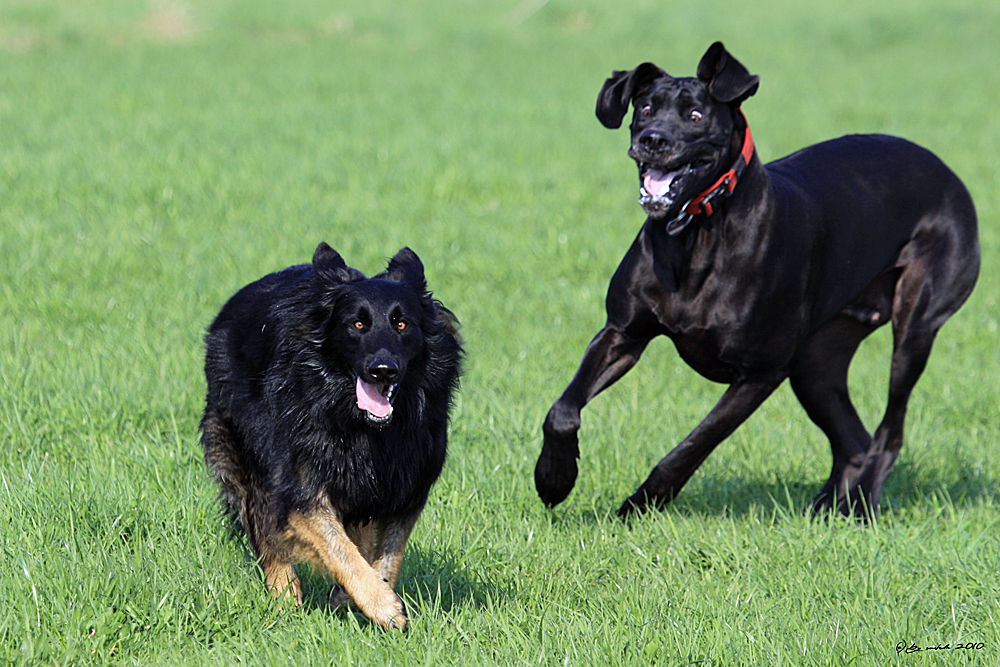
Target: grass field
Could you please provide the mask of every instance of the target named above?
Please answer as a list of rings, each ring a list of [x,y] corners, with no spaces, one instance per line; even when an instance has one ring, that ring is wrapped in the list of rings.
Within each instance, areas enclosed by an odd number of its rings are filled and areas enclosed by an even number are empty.
[[[993,0],[845,0],[839,3],[475,0],[405,3],[386,0],[4,0],[0,10],[0,664],[35,665],[1000,665],[1000,332],[1000,116],[1000,6]],[[531,477],[544,414],[570,378],[586,343],[602,324],[606,282],[643,221],[625,131],[605,131],[592,115],[595,95],[608,73],[652,59],[672,73],[690,75],[707,45],[718,38],[761,80],[760,92],[743,106],[764,160],[846,132],[887,132],[911,138],[940,154],[967,183],[980,213],[984,268],[975,294],[943,331],[910,407],[906,446],[883,495],[881,518],[872,528],[804,519],[801,512],[829,473],[829,447],[785,387],[713,454],[670,508],[623,526],[612,514],[661,456],[698,423],[723,390],[688,370],[666,340],[652,345],[639,367],[584,411],[580,483],[567,502],[550,512],[536,499]],[[307,578],[308,604],[281,612],[269,599],[243,540],[228,528],[203,465],[197,430],[204,391],[202,333],[226,298],[262,274],[308,259],[324,239],[361,270],[375,271],[404,244],[425,261],[430,287],[462,320],[469,360],[452,426],[449,460],[411,541],[398,589],[412,612],[411,633],[388,636],[357,616],[325,609],[326,582]],[[888,367],[889,331],[880,331],[862,347],[851,376],[854,399],[870,427],[881,417]],[[951,649],[897,652],[898,645]]]

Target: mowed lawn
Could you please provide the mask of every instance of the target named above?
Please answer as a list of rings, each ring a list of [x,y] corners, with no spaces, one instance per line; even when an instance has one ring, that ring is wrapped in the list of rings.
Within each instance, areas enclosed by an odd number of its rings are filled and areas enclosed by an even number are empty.
[[[1000,39],[1000,6],[993,0],[797,3],[516,0],[367,1],[267,0],[4,0],[0,10],[0,665],[1000,665],[1000,311]],[[904,135],[938,153],[968,184],[979,213],[984,267],[974,296],[945,327],[910,405],[906,446],[884,492],[877,524],[806,520],[802,512],[829,473],[829,445],[785,386],[710,457],[670,508],[623,525],[613,513],[659,459],[705,415],[723,390],[687,369],[666,339],[651,345],[637,369],[584,410],[579,484],[566,502],[550,511],[537,500],[532,479],[544,414],[572,376],[586,344],[602,325],[606,283],[643,222],[626,130],[608,131],[594,117],[594,100],[605,76],[651,59],[674,75],[692,75],[705,47],[719,38],[761,81],[760,91],[744,105],[762,159],[771,160],[813,142],[857,131]],[[327,582],[306,572],[307,604],[282,611],[269,599],[244,539],[227,525],[204,467],[197,429],[204,395],[202,332],[235,290],[268,272],[308,260],[322,239],[367,273],[406,244],[421,255],[432,291],[462,320],[468,360],[451,430],[449,459],[410,544],[398,588],[412,614],[407,636],[385,634],[357,615],[326,609]],[[851,371],[851,394],[871,429],[884,409],[891,339],[887,328],[865,342]]]

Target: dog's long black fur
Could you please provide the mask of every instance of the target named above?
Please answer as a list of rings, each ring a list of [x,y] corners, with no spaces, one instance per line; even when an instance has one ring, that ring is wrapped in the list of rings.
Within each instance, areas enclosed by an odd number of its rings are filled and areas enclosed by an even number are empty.
[[[296,541],[289,538],[289,515],[320,516],[319,508],[353,531],[360,526],[416,519],[445,461],[449,412],[459,376],[462,352],[454,316],[428,293],[422,264],[414,252],[404,248],[390,261],[386,270],[370,279],[347,265],[337,252],[321,242],[310,265],[295,266],[267,276],[243,288],[225,304],[208,332],[205,369],[208,387],[202,430],[207,465],[220,485],[225,505],[247,533],[266,570],[275,559],[286,565]],[[377,416],[362,409],[362,387],[382,395]],[[268,582],[280,591],[286,582],[274,582]]]
[[[930,152],[902,139],[880,135],[849,136],[814,145],[764,166],[756,154],[740,105],[758,90],[759,81],[717,42],[703,56],[694,78],[674,78],[651,63],[611,74],[598,94],[597,118],[608,128],[619,127],[630,105],[634,108],[629,154],[640,168],[641,200],[648,218],[613,277],[607,295],[607,323],[589,345],[575,377],[550,410],[543,426],[544,442],[534,475],[539,494],[549,506],[561,502],[576,483],[580,410],[635,365],[650,339],[663,334],[673,341],[682,359],[708,379],[729,384],[729,388],[697,428],[656,465],[649,477],[619,509],[620,516],[670,501],[719,442],[729,436],[787,377],[808,415],[829,437],[834,459],[830,477],[814,501],[814,507],[868,518],[877,507],[882,486],[901,449],[907,400],[927,361],[940,326],[966,301],[977,279],[980,259],[976,215],[972,200],[958,177]],[[873,435],[862,424],[848,396],[847,369],[861,340],[887,322],[892,322],[894,342],[887,409]],[[700,193],[723,189],[708,207],[697,205]],[[729,172],[736,187],[716,187]]]

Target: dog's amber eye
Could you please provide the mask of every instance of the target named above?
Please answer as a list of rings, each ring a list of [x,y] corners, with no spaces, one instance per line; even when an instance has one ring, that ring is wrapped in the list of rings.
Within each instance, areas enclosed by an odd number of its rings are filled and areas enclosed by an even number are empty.
[[[406,329],[408,325],[405,321],[400,320],[397,324],[397,329],[398,331],[402,331]]]
[[[365,325],[360,321],[355,321],[353,324],[354,328],[361,330],[365,328]]]
[[[703,116],[701,112],[697,110],[691,110],[690,117],[691,121],[695,122],[699,122]]]
[[[647,106],[642,107],[640,111],[641,115],[645,117],[649,116],[651,112],[651,106],[649,105],[645,105]]]

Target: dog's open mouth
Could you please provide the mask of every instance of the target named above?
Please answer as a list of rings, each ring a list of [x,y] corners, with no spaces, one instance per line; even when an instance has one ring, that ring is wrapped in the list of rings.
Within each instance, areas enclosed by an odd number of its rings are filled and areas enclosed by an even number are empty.
[[[358,376],[356,384],[357,405],[359,409],[365,412],[369,421],[380,424],[388,422],[392,416],[393,409],[392,402],[399,384],[372,384],[364,381]]]
[[[664,217],[676,202],[682,188],[694,169],[693,164],[686,164],[677,169],[667,169],[662,166],[649,164],[638,162],[640,178],[640,197],[639,202],[649,216],[655,218]]]

